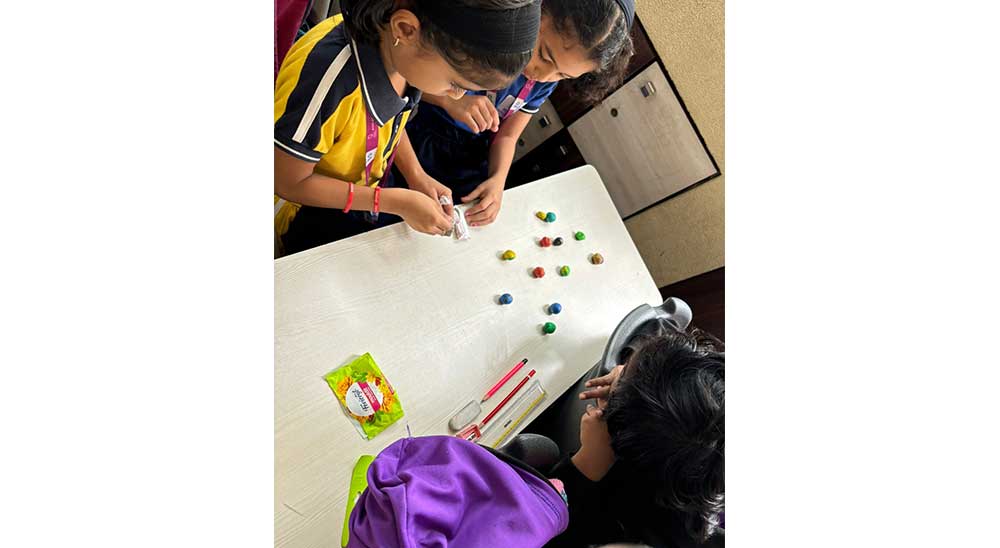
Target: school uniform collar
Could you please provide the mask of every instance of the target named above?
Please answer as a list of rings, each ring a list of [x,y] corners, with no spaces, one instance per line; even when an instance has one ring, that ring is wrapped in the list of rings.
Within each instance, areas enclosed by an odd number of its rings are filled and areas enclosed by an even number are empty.
[[[378,48],[366,43],[359,44],[350,37],[353,55],[357,63],[362,91],[366,107],[380,127],[391,120],[406,108],[412,109],[420,99],[421,92],[411,86],[407,86],[405,93],[405,98],[398,95],[390,82]]]

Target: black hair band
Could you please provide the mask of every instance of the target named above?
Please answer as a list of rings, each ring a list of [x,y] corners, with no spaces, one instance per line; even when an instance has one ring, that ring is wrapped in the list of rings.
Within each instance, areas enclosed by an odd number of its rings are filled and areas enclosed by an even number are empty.
[[[530,52],[535,46],[539,29],[541,0],[537,0],[520,8],[504,10],[488,9],[472,7],[455,1],[444,1],[433,0],[420,2],[420,7],[427,17],[444,32],[466,44],[483,51],[504,54]]]
[[[634,0],[615,0],[620,7],[626,20],[627,26],[630,29],[633,23],[635,15],[635,4]]]

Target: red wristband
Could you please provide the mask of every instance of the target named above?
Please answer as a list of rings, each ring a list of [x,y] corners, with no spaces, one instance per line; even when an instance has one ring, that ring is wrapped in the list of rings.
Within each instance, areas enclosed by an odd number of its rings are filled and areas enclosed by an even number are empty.
[[[343,210],[343,213],[348,213],[350,210],[353,202],[354,196],[354,184],[350,182],[349,187],[349,193],[345,207]]]
[[[377,185],[374,190],[373,210],[372,212],[376,217],[379,213],[380,195],[381,187]]]

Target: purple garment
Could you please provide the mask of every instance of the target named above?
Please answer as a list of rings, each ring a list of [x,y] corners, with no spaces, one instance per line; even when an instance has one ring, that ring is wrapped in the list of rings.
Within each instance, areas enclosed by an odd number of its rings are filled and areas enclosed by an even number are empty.
[[[381,452],[367,469],[368,487],[361,495],[350,517],[350,548],[434,547],[485,548],[539,547],[567,528],[569,519],[566,504],[551,484],[529,472],[500,460],[486,449],[463,439],[447,436],[403,438]]]

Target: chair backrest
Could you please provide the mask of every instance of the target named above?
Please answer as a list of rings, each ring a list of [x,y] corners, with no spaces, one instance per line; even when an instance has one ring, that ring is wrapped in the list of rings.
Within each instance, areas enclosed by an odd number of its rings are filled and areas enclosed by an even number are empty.
[[[647,304],[640,305],[628,314],[616,327],[609,339],[601,362],[600,375],[608,373],[616,366],[622,363],[621,354],[626,348],[629,342],[636,336],[642,334],[644,330],[656,328],[658,319],[671,323],[678,331],[685,331],[690,324],[693,316],[691,309],[682,299],[671,297],[655,308]]]
[[[279,69],[284,58],[291,46],[310,6],[310,0],[275,0],[275,33],[274,37],[275,43],[275,59],[274,76],[276,80]]]

